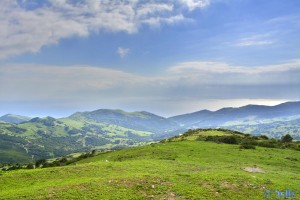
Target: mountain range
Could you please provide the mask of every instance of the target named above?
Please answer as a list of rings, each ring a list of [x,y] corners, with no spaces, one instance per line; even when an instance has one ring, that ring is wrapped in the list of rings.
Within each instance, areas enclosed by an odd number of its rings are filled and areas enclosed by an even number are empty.
[[[202,128],[229,128],[235,130],[257,135],[266,135],[278,139],[287,133],[293,136],[294,139],[300,140],[300,102],[289,102],[273,106],[249,105],[237,108],[225,108],[215,111],[204,110],[196,112],[171,117],[167,118],[144,111],[138,112],[127,112],[120,110],[101,109],[88,112],[77,112],[68,117],[56,119],[52,117],[38,118],[33,118],[17,115],[5,115],[0,118],[0,162],[26,162],[31,159],[48,158],[60,156],[75,152],[80,152],[92,149],[117,149],[127,147],[142,145],[146,143],[160,140],[177,135],[189,129]]]

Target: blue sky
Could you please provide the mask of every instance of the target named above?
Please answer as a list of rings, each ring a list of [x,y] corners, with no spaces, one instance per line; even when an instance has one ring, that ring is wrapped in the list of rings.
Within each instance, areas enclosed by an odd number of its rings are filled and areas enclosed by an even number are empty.
[[[166,116],[206,109],[215,110],[222,107],[231,106],[235,107],[247,104],[259,104],[272,105],[287,101],[300,100],[300,0],[181,0],[147,1],[137,0],[127,1],[77,0],[1,0],[0,6],[0,115],[11,113],[34,116],[66,116],[77,111],[93,110],[101,108],[119,108],[130,111],[145,110]]]

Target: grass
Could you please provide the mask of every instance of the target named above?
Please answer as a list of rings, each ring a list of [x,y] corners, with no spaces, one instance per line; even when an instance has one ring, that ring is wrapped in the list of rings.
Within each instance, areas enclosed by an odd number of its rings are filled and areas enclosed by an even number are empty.
[[[115,125],[111,125],[104,123],[98,123],[94,121],[75,120],[70,118],[64,118],[57,120],[50,118],[39,118],[25,123],[17,124],[10,124],[0,123],[0,164],[3,163],[13,162],[24,163],[32,162],[32,154],[35,159],[59,157],[74,152],[82,152],[93,149],[120,148],[120,146],[137,146],[153,141],[153,133],[149,132],[130,129]],[[25,147],[29,151],[25,152]]]
[[[0,172],[0,198],[7,199],[264,199],[264,192],[268,189],[273,191],[277,190],[284,191],[288,189],[296,193],[298,199],[300,176],[300,158],[299,151],[258,147],[254,150],[241,150],[238,145],[218,144],[211,142],[189,140],[152,144],[146,146],[105,153],[83,160],[71,166],[41,169]],[[265,173],[255,173],[247,172],[241,169],[253,166],[263,169]]]

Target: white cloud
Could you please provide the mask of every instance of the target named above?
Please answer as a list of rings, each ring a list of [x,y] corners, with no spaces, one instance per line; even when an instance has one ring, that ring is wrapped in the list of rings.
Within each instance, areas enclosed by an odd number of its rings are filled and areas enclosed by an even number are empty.
[[[199,61],[180,63],[170,67],[164,74],[156,75],[141,75],[118,70],[88,66],[71,66],[67,67],[53,66],[10,64],[0,66],[0,110],[14,109],[23,105],[31,104],[30,110],[41,110],[38,105],[46,109],[52,106],[56,109],[63,110],[68,107],[73,111],[81,109],[94,109],[106,107],[140,109],[146,109],[152,111],[171,113],[177,109],[194,111],[206,102],[207,108],[214,107],[207,102],[219,100],[220,108],[227,98],[232,102],[242,99],[300,99],[300,59],[286,63],[275,65],[251,67],[239,66],[234,66],[224,63]]]
[[[191,10],[191,11],[196,9],[199,8],[207,7],[210,4],[211,0],[180,0],[180,2],[190,10]]]
[[[168,71],[174,74],[193,74],[193,75],[201,73],[213,73],[218,74],[222,73],[251,74],[274,73],[287,71],[294,70],[300,70],[300,60],[294,60],[294,61],[287,63],[274,65],[256,66],[251,67],[239,66],[233,66],[226,63],[218,62],[205,62],[201,61],[187,62],[179,63],[176,65],[169,68]]]
[[[274,43],[274,42],[270,40],[254,40],[248,39],[244,39],[240,41],[235,45],[238,46],[254,46],[269,45]]]
[[[167,13],[173,11],[174,7],[174,5],[173,4],[155,3],[148,3],[150,4],[141,5],[137,11],[137,16],[140,17],[146,17],[150,15],[154,15],[158,13]]]
[[[15,100],[19,98],[24,99],[45,99],[70,97],[73,99],[82,98],[82,95],[101,100],[105,95],[107,99],[118,96],[122,99],[124,97],[141,97],[145,98],[154,97],[167,97],[182,96],[183,94],[191,92],[191,96],[196,94],[194,90],[201,90],[207,88],[212,88],[208,95],[214,94],[222,98],[222,94],[215,92],[225,86],[229,88],[248,86],[254,86],[259,90],[259,86],[267,85],[275,88],[278,86],[288,87],[292,84],[300,89],[300,59],[289,63],[275,65],[251,67],[238,66],[238,67],[229,65],[225,63],[209,62],[190,62],[180,63],[169,68],[164,75],[156,76],[155,75],[149,76],[134,74],[122,71],[88,66],[72,66],[68,67],[54,66],[30,65],[4,65],[0,66],[1,73],[0,86],[1,92],[0,99]],[[294,95],[300,95],[299,93]],[[185,97],[190,98],[190,96]]]
[[[159,2],[154,1],[150,2],[137,0],[133,1],[127,0],[123,1],[87,0],[78,1],[64,0],[49,0],[40,2],[9,0],[1,0],[0,5],[0,59],[28,52],[37,52],[44,46],[58,43],[60,39],[74,37],[87,37],[92,32],[99,32],[103,31],[116,32],[124,32],[130,34],[136,33],[144,24],[153,27],[158,27],[164,24],[173,24],[187,20],[184,12],[179,6],[185,5],[191,10],[204,7],[206,1],[183,1],[180,5],[170,0]],[[32,4],[37,5],[32,8]]]
[[[259,35],[255,35],[250,37],[241,38],[233,45],[241,47],[254,46],[259,46],[270,45],[274,43],[274,40],[270,39],[271,38],[271,34],[263,34]]]
[[[131,49],[127,48],[118,47],[117,52],[118,55],[122,58],[126,57],[130,51],[130,50]]]

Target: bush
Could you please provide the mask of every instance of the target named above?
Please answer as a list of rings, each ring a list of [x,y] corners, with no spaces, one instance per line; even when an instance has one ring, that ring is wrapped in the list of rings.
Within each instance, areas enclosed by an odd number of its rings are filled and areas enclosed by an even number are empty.
[[[266,140],[270,139],[265,135],[261,135],[260,138]]]
[[[62,158],[58,161],[61,163],[66,163],[68,161],[67,158],[63,157],[65,158]]]
[[[264,141],[257,144],[262,147],[272,148],[276,148],[276,143],[275,143],[271,141]]]
[[[281,142],[285,143],[290,142],[292,142],[293,138],[291,135],[287,134],[281,138]]]
[[[238,144],[238,141],[236,137],[232,136],[224,136],[220,138],[219,141],[220,142],[228,144]]]
[[[248,137],[249,138],[244,138],[241,143],[242,144],[249,144],[254,146],[259,144],[260,143],[256,140],[252,138]]]
[[[205,141],[209,141],[218,142],[218,141],[217,137],[209,136],[205,138]],[[202,138],[204,137],[200,136],[195,140],[200,141],[204,139]]]
[[[35,166],[37,167],[41,167],[40,166],[45,164],[46,162],[46,160],[44,159],[39,159],[41,160],[37,160],[35,163]]]
[[[246,143],[243,143],[240,145],[240,149],[256,149],[256,147],[254,145]]]
[[[26,169],[34,169],[34,164],[30,163],[26,166]]]

